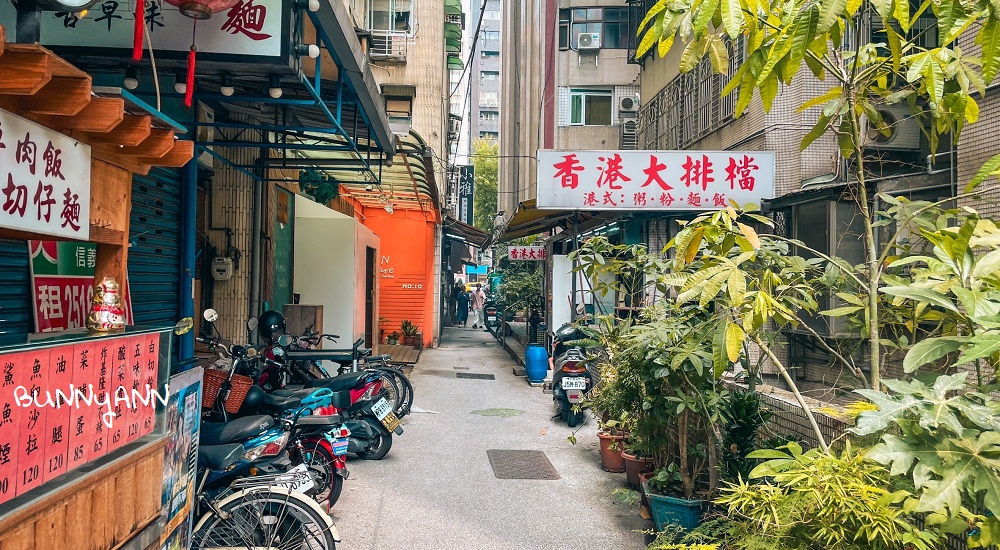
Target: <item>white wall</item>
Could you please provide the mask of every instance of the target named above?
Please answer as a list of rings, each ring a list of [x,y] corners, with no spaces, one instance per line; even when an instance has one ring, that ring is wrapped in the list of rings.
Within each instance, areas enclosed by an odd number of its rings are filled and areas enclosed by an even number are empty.
[[[572,263],[566,255],[552,255],[552,262],[553,269],[552,278],[552,320],[548,330],[554,331],[564,324],[571,321],[571,309],[569,303],[569,299],[572,289]]]
[[[294,277],[293,290],[301,295],[301,304],[323,305],[324,310],[323,329],[325,333],[337,334],[342,337],[335,346],[347,347],[355,338],[355,318],[359,315],[363,317],[364,305],[362,300],[360,314],[356,314],[356,293],[358,268],[355,250],[359,224],[351,217],[338,213],[301,196],[296,195],[295,200]],[[361,275],[363,279],[364,264],[362,252]],[[363,297],[364,290],[363,285],[360,292]],[[328,344],[323,347],[334,347]]]

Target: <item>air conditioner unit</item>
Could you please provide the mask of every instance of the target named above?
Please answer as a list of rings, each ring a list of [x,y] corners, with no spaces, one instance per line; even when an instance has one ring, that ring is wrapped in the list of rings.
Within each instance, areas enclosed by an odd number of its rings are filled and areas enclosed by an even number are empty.
[[[638,149],[638,138],[637,134],[638,128],[638,121],[635,119],[627,119],[622,122],[621,126],[620,145],[619,149],[624,150],[634,150]]]
[[[883,120],[883,127],[888,130],[888,136],[873,126],[869,128],[866,141],[866,147],[882,150],[919,150],[921,133],[920,122],[912,113],[907,105],[891,105],[878,107],[878,111]]]
[[[637,112],[639,108],[638,98],[637,94],[633,96],[624,96],[620,98],[619,108],[621,112]]]
[[[578,44],[577,49],[581,51],[588,51],[600,49],[601,39],[601,33],[579,33],[577,42]]]

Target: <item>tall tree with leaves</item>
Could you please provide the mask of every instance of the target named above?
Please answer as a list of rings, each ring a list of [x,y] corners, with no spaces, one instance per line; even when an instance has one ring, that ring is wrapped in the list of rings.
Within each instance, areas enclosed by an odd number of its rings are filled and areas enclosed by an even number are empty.
[[[866,259],[853,276],[863,283],[865,319],[873,390],[879,388],[881,358],[878,321],[878,291],[883,268],[875,241],[875,213],[866,179],[865,143],[870,129],[887,135],[891,130],[878,111],[880,106],[905,103],[923,121],[932,150],[936,150],[941,135],[950,134],[956,141],[965,123],[975,122],[980,111],[974,93],[984,94],[1000,68],[1000,0],[921,0],[918,7],[906,0],[657,0],[639,26],[640,43],[636,54],[639,59],[655,47],[661,58],[676,44],[682,44],[681,71],[692,71],[706,55],[717,73],[727,72],[729,62],[727,40],[745,39],[747,54],[722,94],[737,93],[735,115],[742,115],[756,92],[766,112],[770,110],[781,84],[790,85],[804,62],[814,77],[830,83],[828,91],[803,103],[801,108],[822,107],[817,123],[801,142],[802,150],[827,132],[835,133],[842,156],[853,163],[852,192],[863,218]],[[915,39],[916,21],[930,12],[937,19],[938,47],[924,48]],[[976,41],[982,48],[981,58],[965,54],[956,42],[964,32],[977,32]],[[858,29],[867,21],[881,20],[884,40],[873,44]]]
[[[474,211],[474,227],[488,232],[493,229],[494,219],[497,212],[498,196],[498,144],[495,140],[477,139],[472,143],[472,163],[475,168]]]

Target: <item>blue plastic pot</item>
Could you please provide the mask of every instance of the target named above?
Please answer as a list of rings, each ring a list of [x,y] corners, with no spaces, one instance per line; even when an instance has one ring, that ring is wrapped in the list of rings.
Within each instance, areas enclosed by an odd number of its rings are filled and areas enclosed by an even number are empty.
[[[544,346],[537,344],[528,344],[525,350],[525,368],[528,381],[535,383],[541,382],[545,379],[548,369],[548,353]]]
[[[692,530],[701,523],[703,500],[689,500],[652,493],[647,482],[643,482],[643,489],[647,496],[656,531],[662,531],[670,524],[681,526],[685,530]]]

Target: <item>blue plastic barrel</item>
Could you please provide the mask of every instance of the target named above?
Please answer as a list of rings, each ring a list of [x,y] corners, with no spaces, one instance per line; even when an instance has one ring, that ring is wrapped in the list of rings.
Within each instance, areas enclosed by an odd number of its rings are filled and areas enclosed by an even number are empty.
[[[545,379],[548,369],[548,353],[543,345],[532,343],[527,346],[525,350],[525,367],[527,378],[529,382],[541,382]]]

